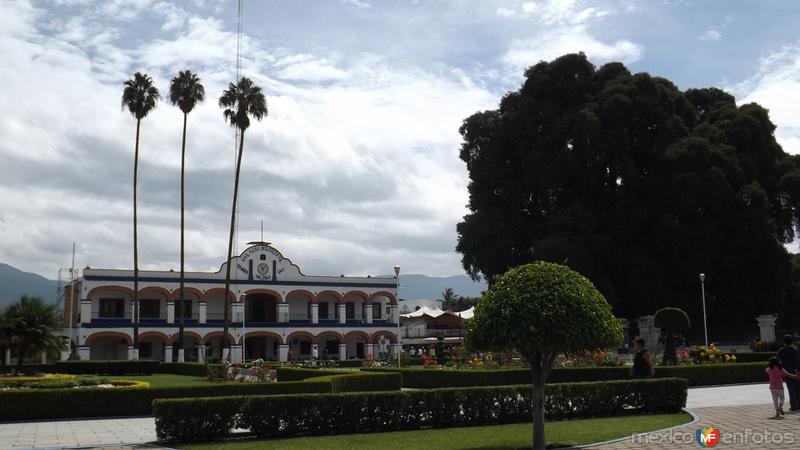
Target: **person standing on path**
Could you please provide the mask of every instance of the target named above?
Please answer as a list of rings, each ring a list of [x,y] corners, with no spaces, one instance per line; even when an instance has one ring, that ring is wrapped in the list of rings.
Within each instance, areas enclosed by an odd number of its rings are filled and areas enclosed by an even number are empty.
[[[800,365],[800,355],[797,348],[794,344],[794,337],[787,334],[784,338],[784,346],[777,352],[777,356],[784,370],[791,374],[796,374]],[[786,387],[789,395],[789,403],[791,411],[797,411],[800,407],[800,382],[795,378],[785,378]]]
[[[651,356],[649,352],[645,347],[645,340],[638,336],[634,341],[635,354],[633,360],[633,378],[651,378],[654,374],[654,368]]]

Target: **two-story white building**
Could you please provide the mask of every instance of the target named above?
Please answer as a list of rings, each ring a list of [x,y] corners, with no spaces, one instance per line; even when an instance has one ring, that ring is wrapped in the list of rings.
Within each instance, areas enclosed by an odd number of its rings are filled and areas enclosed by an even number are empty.
[[[232,362],[239,362],[242,358],[271,360],[306,359],[316,353],[319,358],[346,359],[393,354],[397,349],[397,278],[326,276],[308,276],[269,243],[258,242],[245,249],[240,256],[231,258],[230,315],[229,339]],[[203,361],[221,359],[224,351],[223,328],[226,263],[216,272],[186,272],[183,300],[179,291],[179,273],[174,271],[139,271],[139,359]],[[76,283],[65,288],[65,311],[72,311],[73,343],[81,360],[133,359],[138,356],[133,346],[133,271],[86,268]],[[183,352],[178,348],[178,301],[183,306],[184,334]]]

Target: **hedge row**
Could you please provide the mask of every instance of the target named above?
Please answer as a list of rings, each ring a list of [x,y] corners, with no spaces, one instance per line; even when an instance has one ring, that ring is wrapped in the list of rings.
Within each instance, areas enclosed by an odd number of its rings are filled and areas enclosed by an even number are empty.
[[[308,382],[317,381],[323,381],[331,383],[333,393],[354,392],[400,391],[402,386],[402,376],[398,373],[369,373],[352,372],[345,374],[337,374],[311,378],[304,380]]]
[[[487,425],[531,421],[530,386],[519,386],[455,388],[394,392],[264,396],[158,400],[154,404],[158,439],[165,441],[211,440],[228,436],[234,427],[248,428],[260,437],[339,434],[418,429],[422,428]],[[634,412],[677,412],[686,404],[687,380],[677,379],[631,380],[592,383],[571,383],[547,385],[545,411],[549,420],[623,414]]]
[[[134,416],[152,414],[152,400],[159,398],[181,398],[244,395],[267,395],[309,393],[332,393],[332,382],[323,380],[316,381],[277,383],[244,383],[145,389],[137,388],[91,389],[51,389],[43,390],[33,389],[7,390],[0,393],[0,421],[88,417]]]
[[[739,353],[735,353],[737,363],[762,362],[766,362],[772,357],[776,356],[776,352],[743,352]]]
[[[531,372],[527,369],[473,370],[404,368],[366,368],[361,371],[385,373],[392,372],[403,374],[402,387],[423,389],[450,387],[486,386],[499,386],[531,383]],[[742,363],[657,367],[655,373],[655,378],[670,378],[675,377],[687,379],[689,386],[700,386],[760,382],[767,380],[764,371],[765,363],[753,362],[755,363]],[[587,367],[585,368],[555,368],[551,373],[547,383],[562,383],[592,381],[625,380],[631,379],[631,367]]]
[[[276,367],[276,378],[278,382],[291,381],[299,381],[315,377],[341,375],[356,373],[358,373],[353,371],[332,369],[302,368],[288,367]]]

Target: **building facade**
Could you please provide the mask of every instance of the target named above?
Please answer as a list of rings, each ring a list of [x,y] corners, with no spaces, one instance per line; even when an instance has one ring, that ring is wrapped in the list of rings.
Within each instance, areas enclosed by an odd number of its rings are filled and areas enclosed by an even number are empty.
[[[65,312],[71,311],[71,319],[65,316],[65,326],[71,326],[73,344],[80,359],[155,359],[165,361],[216,361],[224,358],[224,338],[230,342],[231,361],[238,362],[244,358],[282,361],[307,358],[346,359],[388,356],[397,351],[399,314],[397,304],[397,278],[380,277],[308,276],[269,243],[252,243],[241,255],[231,258],[231,283],[229,291],[225,292],[226,262],[215,272],[186,272],[183,299],[179,293],[179,273],[172,271],[139,271],[139,353],[133,348],[133,271],[85,268],[80,279],[65,288]],[[228,337],[223,336],[225,294],[230,300],[230,324]],[[184,322],[184,343],[179,349],[178,321],[182,313]]]

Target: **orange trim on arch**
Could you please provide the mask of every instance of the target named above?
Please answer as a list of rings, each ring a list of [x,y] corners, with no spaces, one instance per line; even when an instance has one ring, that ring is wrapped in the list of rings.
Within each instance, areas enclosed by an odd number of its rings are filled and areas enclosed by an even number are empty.
[[[128,335],[124,333],[111,331],[106,331],[102,332],[94,333],[87,337],[85,341],[84,346],[89,346],[95,340],[99,338],[108,337],[114,337],[123,339],[127,344],[128,346],[132,346],[132,338]]]
[[[203,300],[204,295],[202,291],[196,288],[190,287],[184,287],[184,294],[191,294],[195,295],[198,299]],[[172,300],[177,299],[180,294],[180,289],[176,289],[170,294],[169,299]],[[225,290],[222,288],[217,288],[221,291]]]
[[[92,299],[92,295],[99,291],[120,291],[128,295],[131,299],[135,295],[133,290],[127,287],[118,285],[102,285],[104,286],[99,286],[92,289],[86,294],[86,299]]]
[[[337,302],[341,302],[342,298],[341,294],[335,291],[330,290],[326,290],[317,294],[315,298],[315,303],[318,303],[319,299],[324,295],[329,294],[335,297],[337,301]]]
[[[255,295],[269,295],[277,298],[279,303],[284,303],[284,299],[282,295],[276,291],[269,289],[259,288],[251,289],[244,292],[244,296]]]
[[[370,337],[367,333],[360,331],[352,331],[346,334],[345,334],[343,339],[347,341],[348,337],[357,336],[362,337],[366,343],[370,343],[371,342],[371,338]]]
[[[223,336],[223,332],[219,331],[215,331],[205,335],[203,338],[203,343],[208,343],[212,339],[219,338],[217,337],[222,338]],[[228,337],[228,339],[229,343],[234,344],[236,343],[234,338],[229,332]]]
[[[372,336],[372,343],[375,344],[379,343],[380,337],[384,336],[388,337],[391,343],[396,343],[397,339],[396,340],[396,335],[390,332],[386,331],[378,331],[380,332],[373,333]]]
[[[247,333],[238,341],[240,345],[243,341],[243,340],[249,337],[271,337],[277,340],[279,344],[284,344],[280,335],[276,333],[267,331],[252,331]]]
[[[361,297],[365,303],[371,303],[372,299],[369,295],[362,291],[348,291],[343,297],[343,299],[350,295]]]
[[[202,294],[201,300],[208,301],[211,295],[220,294],[224,295],[225,289],[223,288],[213,288],[208,290]],[[236,302],[237,300],[235,294],[229,290],[228,292],[228,296],[231,302]]]
[[[395,295],[390,292],[386,291],[381,291],[371,294],[371,298],[374,302],[375,297],[380,296],[385,296],[389,298],[390,302],[390,304],[397,304],[397,301]]]
[[[184,331],[184,339],[188,338],[189,337],[193,338],[198,342],[202,342],[202,338],[201,337],[198,333],[189,331]],[[170,339],[168,342],[171,345],[176,343],[179,337],[179,333],[176,332]]]
[[[320,333],[316,336],[317,342],[320,338],[330,336],[334,337],[340,341],[344,340],[343,339],[343,336],[339,333],[335,331],[327,330],[329,331],[324,331]]]
[[[286,342],[290,342],[292,338],[301,337],[307,337],[312,343],[316,343],[316,339],[311,333],[303,331],[296,331],[289,334],[286,339]]]
[[[144,298],[145,293],[152,291],[157,293],[162,296],[166,299],[170,299],[170,291],[162,287],[158,286],[147,286],[139,289],[139,298]]]
[[[311,292],[307,290],[301,289],[295,289],[297,290],[290,291],[285,297],[287,301],[290,296],[294,294],[298,294],[306,296],[312,303],[316,303],[316,299],[315,295]]]
[[[165,343],[169,341],[169,336],[161,332],[155,331],[150,331],[142,333],[139,334],[139,338],[140,342],[143,339],[150,337],[156,337],[160,339],[161,339],[162,343]]]

